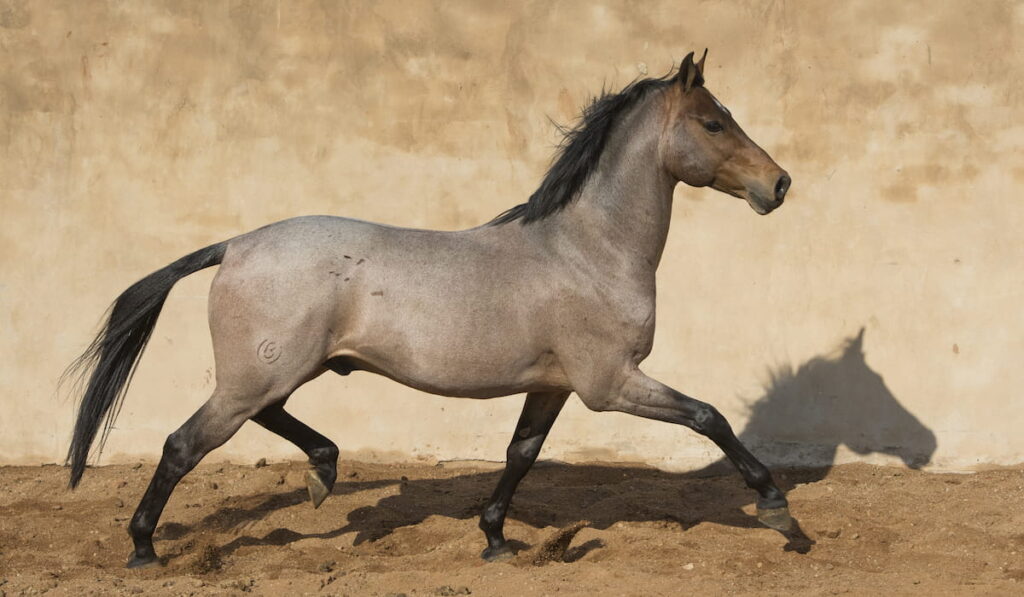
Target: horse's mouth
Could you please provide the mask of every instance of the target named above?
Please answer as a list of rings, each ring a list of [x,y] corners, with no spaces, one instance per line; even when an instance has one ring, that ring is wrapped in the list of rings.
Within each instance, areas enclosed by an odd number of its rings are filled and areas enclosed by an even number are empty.
[[[783,201],[771,201],[765,200],[755,193],[750,193],[746,199],[751,208],[759,215],[767,215],[782,205]]]
[[[723,186],[713,183],[712,187],[719,191],[738,198],[745,200],[752,209],[759,215],[767,215],[782,205],[783,201],[777,201],[771,198],[767,198],[761,193],[746,187],[734,188]]]

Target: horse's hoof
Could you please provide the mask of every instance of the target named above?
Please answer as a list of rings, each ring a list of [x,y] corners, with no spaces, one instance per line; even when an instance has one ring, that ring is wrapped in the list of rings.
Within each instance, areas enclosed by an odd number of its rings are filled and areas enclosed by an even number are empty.
[[[487,547],[481,554],[481,558],[490,563],[510,560],[514,556],[512,549],[506,544],[497,548]]]
[[[318,473],[314,470],[309,470],[306,474],[306,483],[310,499],[315,509],[319,508],[330,492],[321,479]]]
[[[126,568],[131,569],[143,569],[156,567],[160,565],[160,560],[156,555],[140,556],[133,553],[126,564]]]
[[[789,532],[794,525],[787,506],[777,508],[765,508],[767,509],[757,508],[757,514],[758,520],[767,527],[783,533]]]

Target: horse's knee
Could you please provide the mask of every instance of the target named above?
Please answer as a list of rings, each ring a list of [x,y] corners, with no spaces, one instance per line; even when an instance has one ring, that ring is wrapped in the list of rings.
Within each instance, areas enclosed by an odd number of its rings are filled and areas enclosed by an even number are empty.
[[[699,433],[711,438],[720,437],[731,432],[731,427],[725,418],[717,409],[710,405],[705,403],[700,403],[694,409],[692,416],[692,428]]]

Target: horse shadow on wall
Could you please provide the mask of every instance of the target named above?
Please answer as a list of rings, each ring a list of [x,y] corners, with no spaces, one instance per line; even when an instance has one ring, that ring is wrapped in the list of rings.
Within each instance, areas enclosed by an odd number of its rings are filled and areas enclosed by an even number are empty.
[[[741,441],[768,467],[818,467],[824,476],[834,463],[839,446],[845,446],[858,455],[881,454],[897,457],[909,468],[918,469],[929,462],[937,447],[935,434],[901,405],[886,385],[883,378],[867,365],[863,348],[865,328],[861,328],[857,334],[847,339],[830,355],[815,357],[796,368],[783,366],[769,372],[770,379],[763,396],[753,402],[747,424],[739,434]],[[725,473],[731,464],[722,459],[692,474],[697,475]]]
[[[784,366],[773,371],[763,396],[752,403],[750,419],[739,435],[758,457],[777,470],[781,488],[823,479],[834,463],[838,447],[843,444],[859,455],[880,453],[898,457],[907,467],[918,468],[929,462],[936,448],[936,435],[900,404],[879,375],[867,365],[863,349],[864,329],[844,341],[834,352],[811,359],[798,367]],[[725,459],[698,470],[684,473],[670,473],[651,468],[539,462],[524,481],[514,499],[508,518],[539,528],[548,526],[563,527],[585,518],[593,528],[605,529],[619,521],[664,522],[686,529],[705,521],[740,527],[759,527],[755,518],[741,511],[755,498]],[[354,480],[343,477],[321,509],[325,521],[347,519],[345,526],[323,532],[303,534],[281,527],[261,537],[239,535],[221,549],[227,553],[249,545],[282,545],[306,538],[330,539],[355,532],[354,543],[375,542],[403,527],[415,525],[434,515],[464,520],[476,519],[500,476],[500,471],[465,473],[446,470],[435,478]],[[304,490],[242,497],[233,508],[223,508],[207,516],[197,528],[239,529],[275,511],[293,507],[308,508]],[[398,492],[380,499],[374,506],[346,504],[342,497],[397,485]],[[164,538],[179,537],[190,529],[171,523]],[[582,554],[601,545],[590,545]]]

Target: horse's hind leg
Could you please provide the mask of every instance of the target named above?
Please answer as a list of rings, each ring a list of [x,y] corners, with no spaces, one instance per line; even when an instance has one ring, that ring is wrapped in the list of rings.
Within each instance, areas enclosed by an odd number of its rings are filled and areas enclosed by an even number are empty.
[[[511,499],[519,483],[535,462],[548,433],[568,397],[568,392],[532,393],[527,395],[523,410],[512,439],[508,447],[506,466],[495,490],[483,512],[479,524],[486,536],[488,546],[480,556],[490,562],[510,556],[511,552],[503,533],[503,526]]]
[[[129,532],[134,542],[134,552],[126,565],[131,568],[156,564],[158,560],[153,546],[152,537],[161,514],[173,490],[182,477],[194,468],[205,455],[225,442],[237,431],[244,422],[258,412],[268,401],[258,396],[234,396],[218,391],[214,392],[211,398],[178,429],[169,435],[164,445],[161,459],[156,471],[129,525]]]
[[[272,432],[293,443],[304,452],[313,468],[307,472],[306,481],[309,495],[314,507],[318,508],[332,490],[337,476],[337,464],[339,450],[336,444],[300,421],[284,410],[285,399],[265,408],[254,416],[252,420]]]

